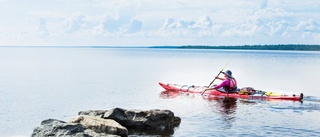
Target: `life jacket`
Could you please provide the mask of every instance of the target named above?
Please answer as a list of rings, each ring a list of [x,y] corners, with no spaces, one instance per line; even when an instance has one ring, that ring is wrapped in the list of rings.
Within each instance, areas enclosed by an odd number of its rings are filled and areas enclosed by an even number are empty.
[[[235,92],[237,89],[237,80],[236,82],[235,78],[228,78],[229,80],[229,85],[224,86],[225,91],[231,92]]]

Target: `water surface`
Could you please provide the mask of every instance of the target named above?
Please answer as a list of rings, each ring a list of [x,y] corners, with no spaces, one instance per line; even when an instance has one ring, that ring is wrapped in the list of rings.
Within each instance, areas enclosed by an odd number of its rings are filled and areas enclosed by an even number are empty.
[[[52,118],[67,121],[81,110],[102,109],[111,109],[117,107],[128,109],[169,109],[182,119],[181,125],[175,129],[173,136],[299,136],[318,136],[320,132],[320,98],[320,89],[318,85],[320,80],[320,52],[286,51],[260,51],[226,50],[166,49],[134,48],[118,49],[106,48],[16,48],[0,48],[0,136],[30,136],[34,128],[40,125],[41,120]],[[230,61],[226,68],[232,70],[233,74],[237,79],[240,87],[249,86],[262,90],[289,93],[303,93],[307,96],[303,102],[283,101],[270,101],[234,100],[228,103],[224,102],[223,99],[208,100],[196,95],[184,95],[165,97],[161,96],[162,89],[157,82],[164,82],[195,85],[208,85],[222,68]]]

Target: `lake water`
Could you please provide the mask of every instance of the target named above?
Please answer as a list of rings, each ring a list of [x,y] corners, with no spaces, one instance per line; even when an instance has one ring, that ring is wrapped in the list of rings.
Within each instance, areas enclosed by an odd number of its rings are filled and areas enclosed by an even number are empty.
[[[320,52],[288,51],[258,51],[224,50],[166,49],[136,48],[35,48],[1,47],[0,52],[0,137],[15,136],[30,136],[34,128],[40,125],[40,121],[51,118],[67,121],[81,110],[108,109],[118,107],[129,109],[169,109],[182,119],[180,126],[176,128],[173,136],[320,136],[320,88],[319,84],[320,78]],[[237,80],[239,87],[249,86],[262,90],[289,93],[303,93],[306,97],[303,102],[285,101],[258,101],[238,99],[226,104],[222,99],[215,100],[208,100],[196,95],[181,95],[174,97],[164,97],[160,95],[163,90],[157,82],[196,85],[208,85],[222,68],[230,61],[226,68],[232,70],[234,76]]]

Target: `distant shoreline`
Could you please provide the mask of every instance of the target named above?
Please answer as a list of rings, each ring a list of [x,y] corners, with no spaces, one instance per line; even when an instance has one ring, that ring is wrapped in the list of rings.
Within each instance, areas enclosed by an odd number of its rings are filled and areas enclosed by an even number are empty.
[[[221,49],[240,50],[284,50],[303,51],[320,51],[320,45],[315,45],[297,44],[281,44],[277,45],[250,45],[232,46],[217,46],[199,45],[195,45],[177,46],[155,46],[150,48],[165,48],[184,49]]]
[[[219,46],[199,45],[194,45],[174,46],[0,46],[0,48],[16,48],[14,47],[21,48],[154,48],[173,49],[217,49],[236,50],[281,50],[300,51],[320,51],[320,45],[316,45],[298,44],[280,44],[276,45],[248,45],[228,46]]]

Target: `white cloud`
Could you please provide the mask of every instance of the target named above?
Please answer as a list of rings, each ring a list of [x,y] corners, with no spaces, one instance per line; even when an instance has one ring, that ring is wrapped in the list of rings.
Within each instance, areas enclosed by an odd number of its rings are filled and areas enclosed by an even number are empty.
[[[223,24],[215,24],[214,28],[210,25],[206,26],[207,29],[198,29],[203,31],[209,29],[207,28],[211,28],[211,33],[215,32],[215,35],[210,35],[213,36],[220,36],[218,35],[225,37],[255,37],[276,36],[274,37],[283,36],[287,36],[286,32],[290,26],[291,24],[291,20],[289,16],[289,14],[282,10],[278,9],[273,9],[265,8],[267,9],[262,9],[255,12],[250,16],[249,16],[247,21],[243,23]],[[204,26],[206,25],[202,25],[200,26]]]
[[[301,32],[301,30],[294,29],[298,26],[299,22],[295,20],[295,18],[294,14],[289,13],[281,9],[275,9],[265,8],[267,9],[262,9],[257,11],[251,16],[247,22],[239,25],[233,26],[232,26],[224,32],[223,31],[223,36],[232,37],[232,36],[249,37],[273,37],[271,38],[278,37],[298,37],[300,36],[295,36],[295,32]]]
[[[105,16],[102,21],[101,23],[103,27],[104,32],[109,33],[120,35],[124,35],[127,33],[136,33],[140,31],[143,23],[140,20],[132,18],[131,16]]]
[[[313,20],[315,19],[311,19],[307,21],[304,21],[300,22],[297,26],[297,31],[309,32],[314,33],[320,33],[320,22],[318,21]]]
[[[88,44],[93,41],[98,43],[105,44],[107,38],[110,42],[118,41],[113,39],[120,39],[123,41],[130,38],[131,44],[136,45],[160,42],[159,45],[166,39],[166,43],[177,43],[183,45],[185,41],[196,44],[198,43],[217,44],[210,39],[216,39],[222,43],[226,43],[243,39],[249,40],[248,43],[277,41],[278,42],[282,40],[304,42],[308,43],[313,42],[319,42],[320,28],[320,1],[314,0],[299,1],[285,0],[260,0],[256,1],[238,0],[227,0],[223,1],[213,0],[208,0],[188,1],[182,0],[164,1],[156,0],[152,1],[144,0],[116,0],[104,1],[92,0],[88,1],[74,0],[67,1],[59,0],[52,0],[45,2],[40,0],[28,1],[23,1],[23,4],[17,4],[20,2],[14,1],[0,0],[0,35],[2,36],[0,40],[0,45],[20,44],[12,41],[15,39],[30,41],[28,44],[35,44],[55,41],[60,44],[66,41],[69,43],[81,41]]]
[[[266,8],[268,9],[263,9],[258,11],[254,14],[252,20],[251,18],[250,22],[253,22],[254,27],[256,28],[255,33],[254,35],[271,36],[283,36],[284,32],[285,34],[292,22],[292,20],[289,13],[286,12],[280,9],[270,9]]]
[[[312,19],[311,19],[307,21],[303,21],[298,24],[296,28],[293,29],[297,32],[300,32],[301,33],[301,37],[304,38],[320,38],[320,22],[318,21],[316,21]]]
[[[127,33],[135,33],[140,32],[140,31],[142,27],[143,22],[142,24],[142,22],[136,19],[132,19],[129,24],[125,25],[123,29],[124,29],[123,31]]]
[[[78,15],[80,16],[72,17],[66,20],[66,31],[70,33],[79,31],[82,28],[86,27],[86,23],[85,18],[83,15]]]
[[[120,31],[121,27],[127,22],[130,20],[127,18],[116,16],[118,17],[106,16],[105,16],[102,23],[105,31],[110,32],[116,32]]]
[[[165,21],[163,25],[159,30],[157,34],[160,36],[165,36],[178,37],[204,37],[212,35],[213,24],[209,16],[203,16],[198,19],[194,20],[190,19],[178,18],[180,19],[175,19],[171,17],[168,17]]]
[[[212,28],[213,24],[209,16],[205,16],[203,17],[202,17],[198,20],[196,22],[192,27],[193,28],[200,29],[204,30],[202,29],[208,29]]]

